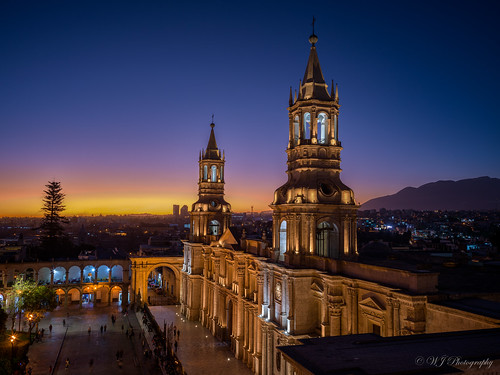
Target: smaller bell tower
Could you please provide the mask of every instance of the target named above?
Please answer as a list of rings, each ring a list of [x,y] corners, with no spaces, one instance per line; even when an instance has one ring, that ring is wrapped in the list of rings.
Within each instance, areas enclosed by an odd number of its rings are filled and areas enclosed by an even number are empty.
[[[191,222],[190,241],[207,244],[218,239],[231,224],[231,205],[224,200],[224,175],[225,155],[218,149],[215,137],[214,130],[215,125],[212,120],[210,136],[206,150],[201,150],[199,158],[199,184],[198,199],[192,206],[190,214]]]

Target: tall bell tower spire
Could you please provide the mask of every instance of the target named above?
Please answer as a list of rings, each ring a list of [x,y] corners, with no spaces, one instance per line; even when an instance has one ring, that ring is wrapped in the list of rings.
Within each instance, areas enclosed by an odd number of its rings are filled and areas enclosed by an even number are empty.
[[[298,97],[290,101],[289,110],[289,139],[287,151],[288,181],[275,191],[273,203],[269,206],[273,209],[273,248],[279,251],[279,259],[295,266],[312,266],[321,258],[353,258],[357,253],[356,234],[357,205],[355,204],[353,191],[341,182],[340,175],[340,159],[341,143],[338,137],[338,124],[339,110],[338,89],[332,87],[330,94],[321,69],[316,48],[318,38],[314,33],[314,18],[313,21],[313,33],[309,38],[311,48],[303,79],[300,84]]]
[[[215,125],[212,117],[211,129],[208,143],[206,149],[200,153],[199,162],[198,200],[192,205],[192,209],[190,213],[191,219],[191,225],[190,242],[196,242],[209,243],[216,240],[230,226],[231,220],[231,205],[225,201],[224,192],[224,175],[225,157],[224,153],[219,150],[216,140],[214,130]]]

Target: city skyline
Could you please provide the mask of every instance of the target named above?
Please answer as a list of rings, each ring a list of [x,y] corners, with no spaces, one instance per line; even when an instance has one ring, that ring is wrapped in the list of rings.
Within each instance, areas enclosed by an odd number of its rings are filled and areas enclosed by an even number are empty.
[[[0,149],[0,216],[39,216],[44,186],[51,179],[60,181],[66,195],[67,215],[144,213],[171,214],[173,204],[190,205],[196,200],[199,151],[207,145],[212,113],[215,117],[217,144],[226,153],[226,196],[234,211],[268,210],[275,189],[286,181],[287,111],[289,88],[297,89],[307,62],[312,15],[316,16],[317,49],[325,81],[339,83],[340,104],[339,137],[342,143],[342,180],[354,190],[357,203],[396,192],[407,186],[417,186],[441,179],[456,180],[481,176],[499,177],[500,153],[495,141],[500,136],[497,111],[500,55],[497,46],[499,35],[496,20],[500,7],[493,1],[480,2],[456,1],[406,3],[394,2],[343,4],[318,3],[304,10],[298,2],[236,5],[224,3],[170,6],[159,1],[141,5],[133,2],[81,2],[7,2],[0,5],[3,59],[0,63],[0,119],[3,145]]]

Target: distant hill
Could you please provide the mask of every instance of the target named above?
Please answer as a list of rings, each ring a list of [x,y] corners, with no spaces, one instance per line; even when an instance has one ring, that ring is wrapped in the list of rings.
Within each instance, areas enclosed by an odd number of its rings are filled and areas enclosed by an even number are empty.
[[[378,209],[382,208],[391,209],[439,210],[481,210],[500,209],[500,179],[487,177],[481,177],[456,181],[439,181],[426,184],[416,188],[408,186],[395,194],[372,199],[366,202],[361,206],[360,210]]]

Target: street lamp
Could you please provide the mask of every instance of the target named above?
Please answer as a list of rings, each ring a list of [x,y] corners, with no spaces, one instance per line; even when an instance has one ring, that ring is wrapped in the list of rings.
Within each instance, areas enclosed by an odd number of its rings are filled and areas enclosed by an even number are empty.
[[[29,342],[31,345],[31,340],[32,326],[33,314],[29,314],[28,316],[29,326]]]
[[[11,363],[13,363],[14,347],[14,342],[16,338],[16,336],[15,335],[11,335],[10,341],[11,343]]]

